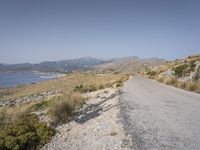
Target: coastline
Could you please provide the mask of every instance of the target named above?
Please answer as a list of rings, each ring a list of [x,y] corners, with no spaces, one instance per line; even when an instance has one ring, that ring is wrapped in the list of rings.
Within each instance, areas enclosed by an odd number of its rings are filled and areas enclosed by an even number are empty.
[[[0,88],[9,88],[21,86],[28,85],[36,84],[41,82],[44,81],[50,80],[56,78],[62,77],[66,75],[64,74],[63,74],[55,72],[48,72],[30,71],[6,71],[4,72],[0,72],[0,78],[1,76],[0,83]]]

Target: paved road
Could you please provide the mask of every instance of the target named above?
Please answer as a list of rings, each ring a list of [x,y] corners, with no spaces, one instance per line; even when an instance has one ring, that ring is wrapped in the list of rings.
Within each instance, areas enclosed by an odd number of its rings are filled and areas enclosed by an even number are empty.
[[[121,112],[123,119],[124,126],[126,131],[131,137],[133,139],[134,145],[133,149],[140,150],[169,150],[173,149],[182,150],[200,150],[200,95],[198,94],[186,91],[162,84],[152,80],[146,79],[139,77],[134,77],[125,84],[121,98]]]

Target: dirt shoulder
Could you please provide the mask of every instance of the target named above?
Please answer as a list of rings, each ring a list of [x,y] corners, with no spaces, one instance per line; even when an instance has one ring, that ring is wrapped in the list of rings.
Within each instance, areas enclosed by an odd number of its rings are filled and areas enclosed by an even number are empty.
[[[84,150],[88,150],[92,149],[99,150],[104,150],[114,149],[118,150],[125,149],[130,149],[132,144],[130,138],[125,135],[121,121],[120,115],[119,96],[120,94],[119,89],[112,89],[108,88],[106,89],[90,93],[85,95],[88,99],[86,103],[83,107],[82,112],[74,118],[74,120],[67,124],[58,127],[57,129],[59,132],[53,138],[51,142],[43,147],[43,150],[65,149],[80,150],[78,149]]]

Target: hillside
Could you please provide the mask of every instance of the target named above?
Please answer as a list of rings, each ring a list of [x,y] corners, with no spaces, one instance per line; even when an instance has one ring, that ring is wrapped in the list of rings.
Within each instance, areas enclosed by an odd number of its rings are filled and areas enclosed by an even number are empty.
[[[131,57],[126,57],[122,58],[114,59],[111,61],[110,62],[94,66],[95,70],[102,72],[113,72],[128,73],[133,73],[133,72],[153,66],[162,64],[166,61],[165,60],[157,58],[140,59],[139,57],[135,56]]]
[[[111,59],[105,60],[97,59],[90,57],[84,57],[76,59],[72,59],[59,61],[47,61],[36,64],[25,63],[23,64],[0,64],[0,71],[32,71],[51,72],[69,72],[79,70],[94,70],[101,73],[104,72],[116,72],[131,73],[151,66],[163,64],[165,60],[157,58],[140,59],[139,57],[134,56],[132,57],[127,57]]]
[[[195,55],[191,56],[186,57],[188,58],[177,59],[173,61],[169,61],[164,64],[156,66],[150,67],[141,72],[142,75],[148,77],[152,79],[156,79],[157,81],[183,89],[194,92],[199,93],[200,93],[200,55]]]
[[[173,61],[169,61],[164,64],[157,66],[151,67],[146,70],[145,74],[149,76],[155,76],[159,78],[160,77],[169,77],[178,79],[179,81],[183,81],[200,80],[200,55],[194,55],[192,56],[188,56],[187,58],[177,59]]]

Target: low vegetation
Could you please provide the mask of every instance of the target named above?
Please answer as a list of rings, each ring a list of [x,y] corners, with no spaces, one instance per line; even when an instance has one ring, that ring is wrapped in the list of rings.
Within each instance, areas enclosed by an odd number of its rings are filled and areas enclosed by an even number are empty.
[[[67,91],[73,91],[76,87],[78,91],[79,90],[78,88],[86,92],[93,90],[92,91],[108,87],[110,87],[120,80],[124,81],[128,79],[128,76],[124,74],[105,74],[85,73],[70,73],[72,74],[67,74],[66,76],[47,81],[42,82],[38,84],[29,85],[21,86],[13,88],[0,88],[0,99],[6,99],[11,100],[16,99],[27,96],[32,96],[32,95],[48,91],[59,91],[59,93],[61,93]]]
[[[174,78],[164,78],[163,83],[164,83],[168,85],[176,85],[178,81]]]
[[[41,101],[34,104],[30,107],[30,110],[35,111],[35,112],[44,110],[50,106],[50,101],[44,100],[46,101]]]
[[[183,64],[181,65],[180,65],[174,68],[175,75],[178,77],[184,76],[183,75],[187,70],[189,66],[188,64]]]
[[[54,124],[60,124],[65,123],[70,120],[75,111],[79,109],[84,103],[84,98],[78,93],[70,92],[72,93],[66,93],[53,99],[53,103],[52,103],[50,108],[48,112],[53,119],[54,120]]]
[[[146,74],[150,76],[150,77],[154,77],[157,73],[156,71],[148,71]]]
[[[188,58],[177,59],[173,61],[169,61],[164,64],[158,66],[152,67],[148,67],[140,74],[151,79],[155,79],[159,82],[174,86],[179,88],[194,92],[200,93],[200,55],[195,55],[191,56],[186,57]]]
[[[0,107],[0,149],[10,150],[27,149],[40,149],[43,145],[47,143],[55,133],[54,126],[68,122],[73,116],[81,108],[84,103],[84,98],[82,97],[82,93],[90,92],[103,89],[109,87],[118,87],[122,86],[124,81],[128,80],[128,75],[120,74],[106,74],[84,73],[73,73],[59,78],[43,82],[37,84],[21,86],[13,88],[4,88],[0,89],[0,98],[9,101],[13,101],[23,97],[28,98],[43,92],[54,91],[59,91],[54,94],[39,100],[31,101],[26,103],[9,106]],[[52,121],[47,123],[52,127],[46,125],[41,119],[39,115],[37,115],[41,112]]]
[[[1,128],[0,135],[0,149],[4,150],[15,150],[30,149],[34,149],[38,150],[45,144],[49,141],[51,137],[55,134],[55,130],[50,127],[48,127],[45,123],[41,123],[38,118],[35,114],[22,114],[19,116],[15,118],[9,119],[6,113],[1,113],[1,119],[0,130]]]
[[[96,86],[92,85],[81,85],[83,84],[76,86],[74,89],[75,92],[79,92],[83,93],[96,91],[98,88]],[[103,88],[104,88],[104,87],[103,86]]]
[[[193,81],[189,81],[188,83],[187,81],[186,88],[187,90],[192,91],[197,91],[199,87],[199,83],[198,85],[197,83]]]
[[[156,80],[162,83],[164,83],[168,85],[170,85],[183,89],[194,92],[199,93],[200,93],[200,84],[196,81],[185,81],[187,82],[178,81],[177,79],[173,78],[165,78],[159,77],[161,78],[156,78]]]

